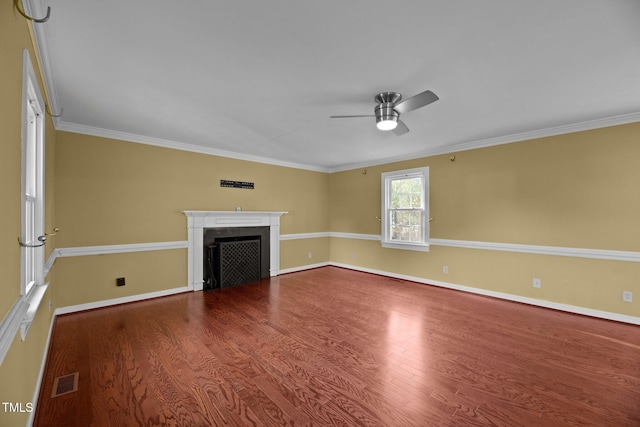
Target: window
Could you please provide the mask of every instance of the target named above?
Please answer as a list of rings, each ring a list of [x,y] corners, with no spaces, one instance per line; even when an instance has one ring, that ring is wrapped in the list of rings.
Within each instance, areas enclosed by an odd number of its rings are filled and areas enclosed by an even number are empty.
[[[22,267],[21,294],[27,296],[36,286],[44,284],[44,249],[37,237],[44,235],[44,105],[35,76],[28,52],[24,49],[23,57],[22,156],[22,214],[21,241],[26,245],[21,248]]]
[[[45,123],[44,104],[27,50],[23,50],[22,126],[22,204],[21,233],[20,240],[23,244],[21,248],[21,294],[29,304],[28,312],[22,322],[23,338],[35,313],[46,288],[44,281],[44,245],[40,237],[44,235],[44,141]]]
[[[419,168],[385,173],[382,174],[382,246],[385,247],[424,251],[428,251],[428,171],[428,167]]]

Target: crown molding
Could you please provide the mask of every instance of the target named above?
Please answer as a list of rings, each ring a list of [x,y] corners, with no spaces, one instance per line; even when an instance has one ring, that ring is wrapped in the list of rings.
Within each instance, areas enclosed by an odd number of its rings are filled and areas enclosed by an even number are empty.
[[[49,109],[47,110],[57,115],[62,109],[58,100],[55,83],[55,74],[51,65],[50,57],[51,57],[48,41],[49,37],[48,34],[47,25],[32,25],[35,45],[36,55],[38,57],[37,61],[41,68],[45,96]],[[26,13],[31,16],[45,16],[46,10],[43,4],[42,0],[23,0],[22,2]],[[51,116],[56,130],[60,123],[60,117]]]
[[[236,159],[265,164],[328,173],[330,169],[321,167],[291,162],[283,161],[276,159],[235,152],[197,145],[141,135],[88,126],[65,122],[60,121],[56,129],[62,131],[113,139],[129,142],[139,143],[166,148]]]
[[[58,117],[52,117],[55,129],[70,132],[145,144],[174,149],[235,159],[318,172],[331,173],[379,165],[418,158],[457,152],[570,133],[631,123],[640,122],[640,112],[634,112],[610,117],[586,121],[486,139],[476,140],[416,152],[401,156],[384,158],[367,162],[357,162],[331,167],[323,167],[284,161],[272,158],[251,155],[192,144],[117,131],[65,122]],[[41,64],[46,94],[51,111],[56,112],[63,111],[58,99],[55,83],[56,79],[51,65],[47,29],[47,25],[33,25],[37,53]],[[25,10],[31,14],[42,15],[45,10],[42,0],[23,0]]]
[[[611,117],[592,120],[519,133],[486,139],[472,141],[425,150],[401,156],[391,157],[369,162],[352,163],[330,168],[329,173],[338,172],[408,160],[424,157],[446,154],[524,141],[602,128],[632,123],[640,122],[640,112],[635,112]]]
[[[640,122],[640,112],[638,112],[605,118],[508,135],[485,139],[477,140],[420,151],[401,156],[383,158],[376,161],[351,163],[329,168],[284,161],[272,158],[257,156],[159,138],[64,122],[54,117],[54,122],[57,130],[144,144],[174,149],[266,164],[327,173],[332,173],[379,165],[425,157],[452,153],[536,139],[626,124]]]

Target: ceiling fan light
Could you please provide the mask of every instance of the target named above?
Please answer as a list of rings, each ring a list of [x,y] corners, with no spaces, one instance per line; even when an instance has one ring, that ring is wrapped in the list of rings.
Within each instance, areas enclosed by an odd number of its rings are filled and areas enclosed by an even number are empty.
[[[379,129],[384,131],[391,130],[396,128],[399,115],[393,108],[393,104],[388,103],[384,103],[379,105],[375,108],[376,124]]]
[[[388,117],[388,118],[381,120],[377,122],[377,128],[380,130],[386,131],[395,129],[397,126],[397,117]]]

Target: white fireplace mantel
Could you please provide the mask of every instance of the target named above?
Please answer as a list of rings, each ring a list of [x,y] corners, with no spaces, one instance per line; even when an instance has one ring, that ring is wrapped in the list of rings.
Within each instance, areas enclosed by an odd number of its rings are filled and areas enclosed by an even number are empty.
[[[188,288],[197,291],[202,290],[204,281],[203,260],[203,244],[204,229],[211,228],[242,227],[263,227],[268,226],[270,230],[270,277],[279,275],[280,255],[279,246],[280,234],[280,217],[288,212],[231,211],[183,211],[187,218],[188,238]]]

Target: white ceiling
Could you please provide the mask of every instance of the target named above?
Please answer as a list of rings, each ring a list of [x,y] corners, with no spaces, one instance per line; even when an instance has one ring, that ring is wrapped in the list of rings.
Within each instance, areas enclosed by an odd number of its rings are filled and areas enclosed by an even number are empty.
[[[28,0],[27,10],[39,17],[51,6],[51,19],[35,26],[54,113],[65,113],[54,121],[59,129],[318,170],[333,171],[426,154],[433,154],[612,124],[640,121],[640,1],[636,0],[396,0],[326,0],[319,2],[289,0],[183,1],[171,0]],[[399,91],[406,98],[430,88],[441,100],[401,116],[411,131],[400,137],[376,129],[374,118],[330,119],[330,115],[373,114],[374,96],[380,91]]]

